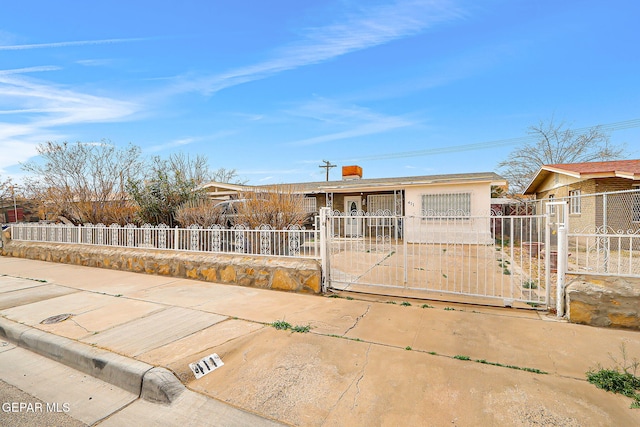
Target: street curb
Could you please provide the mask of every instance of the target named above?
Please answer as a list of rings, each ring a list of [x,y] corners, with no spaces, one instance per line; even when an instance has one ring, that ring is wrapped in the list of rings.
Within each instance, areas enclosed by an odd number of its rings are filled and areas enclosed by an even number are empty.
[[[0,317],[0,336],[23,348],[27,349],[137,395],[148,401],[156,403],[170,404],[178,398],[186,388],[170,371],[161,367],[155,367],[146,363],[99,348],[40,330]]]

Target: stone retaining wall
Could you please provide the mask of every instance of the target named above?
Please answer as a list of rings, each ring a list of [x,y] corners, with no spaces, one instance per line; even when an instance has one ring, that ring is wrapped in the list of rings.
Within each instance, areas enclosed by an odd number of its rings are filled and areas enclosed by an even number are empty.
[[[211,254],[144,249],[31,242],[19,242],[8,240],[5,235],[4,244],[1,250],[2,255],[38,260],[112,269],[193,279],[212,282],[260,288],[309,293],[321,293],[321,266],[318,260],[275,257],[260,257],[247,255]]]
[[[630,278],[582,275],[576,278],[570,282],[566,289],[567,315],[571,322],[604,327],[616,327],[640,330],[640,278]]]

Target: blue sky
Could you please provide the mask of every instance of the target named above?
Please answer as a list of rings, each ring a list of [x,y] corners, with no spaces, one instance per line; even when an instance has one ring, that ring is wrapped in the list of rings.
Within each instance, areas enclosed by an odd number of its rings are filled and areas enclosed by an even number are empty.
[[[362,165],[365,178],[493,171],[517,142],[494,143],[526,136],[528,127],[553,116],[578,128],[640,119],[640,32],[638,28],[640,1],[508,0],[336,0],[122,1],[94,2],[30,0],[0,4],[0,175],[20,178],[20,163],[34,158],[37,144],[49,141],[92,142],[107,139],[116,145],[138,144],[146,155],[166,156],[174,152],[207,155],[212,168],[234,169],[252,184],[324,180],[323,159],[339,166],[354,164]],[[630,158],[640,158],[640,127],[612,131],[611,142],[626,143]],[[340,179],[340,167],[331,170],[331,179]]]

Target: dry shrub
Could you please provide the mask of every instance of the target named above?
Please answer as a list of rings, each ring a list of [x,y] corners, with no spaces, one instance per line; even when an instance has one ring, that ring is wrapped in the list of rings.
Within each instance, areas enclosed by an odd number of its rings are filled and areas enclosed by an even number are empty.
[[[264,224],[269,225],[275,229],[283,229],[292,225],[302,225],[308,216],[303,204],[304,196],[302,193],[296,190],[295,186],[287,185],[276,185],[265,187],[259,191],[247,192],[241,194],[241,199],[245,199],[244,203],[238,203],[238,223],[243,223],[251,228],[255,228]]]
[[[219,209],[214,209],[214,204],[212,201],[205,198],[198,198],[200,199],[191,200],[184,203],[177,208],[175,215],[176,220],[181,226],[186,227],[190,225],[196,224],[201,226],[207,228],[213,225],[222,223],[221,212]]]

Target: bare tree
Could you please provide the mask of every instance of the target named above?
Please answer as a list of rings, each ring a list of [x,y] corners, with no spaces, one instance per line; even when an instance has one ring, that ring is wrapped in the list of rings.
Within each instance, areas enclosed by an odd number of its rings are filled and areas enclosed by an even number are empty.
[[[578,132],[567,127],[564,122],[555,123],[553,118],[547,122],[541,121],[536,125],[530,127],[528,132],[536,141],[525,144],[512,151],[506,159],[498,163],[498,167],[505,178],[509,181],[511,193],[520,193],[524,191],[541,166],[552,164],[579,163],[583,162],[612,160],[621,158],[625,152],[624,146],[615,146],[611,144],[609,137],[599,126],[594,127]]]
[[[4,179],[0,176],[0,202],[4,202],[9,199],[11,199],[13,194],[12,192],[13,184],[11,179],[9,178]]]
[[[208,211],[211,205],[200,186],[212,180],[228,182],[238,178],[235,170],[227,170],[222,168],[212,173],[209,168],[207,156],[197,154],[194,158],[187,154],[178,153],[170,155],[166,160],[158,156],[152,157],[145,167],[146,173],[136,179],[131,179],[127,184],[127,190],[139,207],[137,221],[143,223],[158,224],[163,223],[170,226],[180,223],[184,225],[191,225],[186,223],[193,220],[204,221],[212,214]],[[181,210],[180,217],[175,216]]]
[[[76,223],[124,223],[132,220],[135,208],[129,201],[125,188],[126,182],[141,171],[140,149],[132,145],[119,149],[104,139],[101,143],[87,143],[49,142],[39,145],[37,149],[40,159],[23,164],[23,169],[33,175],[26,181],[29,191],[39,199],[41,206],[40,210],[47,216],[57,219],[63,219]]]
[[[213,172],[210,179],[217,182],[224,183],[229,183],[243,185],[241,184],[246,184],[247,180],[239,178],[236,169],[220,168],[214,172]]]

